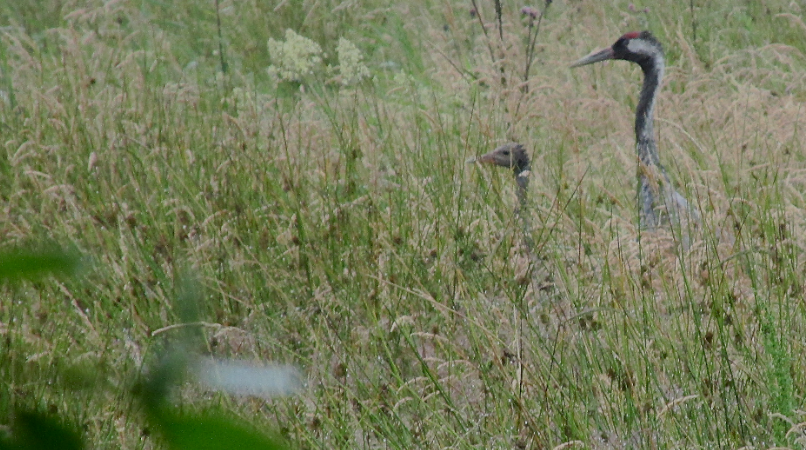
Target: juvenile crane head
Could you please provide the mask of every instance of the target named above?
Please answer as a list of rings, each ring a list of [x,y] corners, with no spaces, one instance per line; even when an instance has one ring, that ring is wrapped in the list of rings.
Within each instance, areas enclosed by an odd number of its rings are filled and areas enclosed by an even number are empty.
[[[478,162],[494,165],[511,169],[516,176],[525,171],[530,170],[530,161],[525,149],[521,144],[515,143],[508,143],[498,147],[494,150],[477,158],[469,160],[468,162]]]
[[[663,49],[661,45],[649,31],[642,31],[640,32],[630,32],[623,35],[610,47],[595,51],[573,63],[571,66],[573,68],[607,60],[624,60],[636,63],[646,72],[659,64],[663,65]]]

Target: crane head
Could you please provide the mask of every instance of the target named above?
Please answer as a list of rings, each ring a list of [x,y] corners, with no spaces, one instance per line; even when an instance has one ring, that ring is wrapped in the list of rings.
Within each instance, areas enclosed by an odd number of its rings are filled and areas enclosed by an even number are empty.
[[[642,31],[640,32],[630,32],[623,35],[611,46],[594,52],[574,62],[570,67],[573,68],[611,59],[618,60],[624,60],[634,62],[638,64],[645,70],[653,64],[657,63],[658,58],[663,59],[663,49],[661,45],[649,31]]]
[[[530,162],[529,157],[525,149],[521,144],[515,143],[508,143],[498,147],[494,150],[486,154],[468,161],[469,162],[479,162],[512,169],[516,176],[527,170],[530,170]]]

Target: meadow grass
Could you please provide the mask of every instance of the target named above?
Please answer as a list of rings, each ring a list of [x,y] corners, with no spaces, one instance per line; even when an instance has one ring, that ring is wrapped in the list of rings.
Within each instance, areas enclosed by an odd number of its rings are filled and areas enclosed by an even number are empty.
[[[801,144],[806,83],[806,30],[800,5],[782,0],[668,2],[631,12],[628,1],[554,0],[543,17],[528,80],[523,79],[531,32],[518,4],[504,3],[500,39],[493,2],[446,1],[378,2],[220,2],[220,35],[214,2],[8,2],[0,6],[0,131],[0,241],[5,249],[49,241],[78,250],[88,260],[83,275],[2,285],[0,375],[8,386],[0,392],[0,423],[7,425],[19,408],[47,411],[78,428],[93,448],[153,448],[161,445],[128,392],[169,344],[182,317],[174,302],[187,280],[198,283],[203,355],[294,364],[304,372],[305,387],[297,396],[269,399],[231,397],[188,382],[170,400],[186,411],[223,410],[257,427],[276,430],[297,448],[664,448],[805,447],[804,277],[806,158]],[[677,185],[703,217],[687,246],[679,245],[680,230],[641,231],[637,227],[633,114],[641,78],[637,66],[619,62],[571,71],[567,64],[631,30],[649,28],[667,48],[667,72],[656,110],[660,156]],[[464,162],[510,139],[527,145],[533,160],[529,200],[540,267],[531,267],[516,216],[512,174]],[[284,41],[288,28],[320,45],[322,66],[291,82],[270,75],[269,39]],[[339,78],[338,39],[347,38],[360,50],[371,77],[351,84]]]

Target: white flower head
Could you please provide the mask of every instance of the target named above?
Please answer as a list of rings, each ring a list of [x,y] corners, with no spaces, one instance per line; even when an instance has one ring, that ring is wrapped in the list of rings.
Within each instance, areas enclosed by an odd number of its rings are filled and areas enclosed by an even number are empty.
[[[269,74],[276,76],[281,80],[302,82],[305,77],[313,75],[317,67],[322,63],[322,49],[317,43],[296,33],[292,29],[287,29],[285,35],[285,41],[268,40],[268,48],[273,64],[268,69]]]
[[[356,84],[370,76],[369,70],[363,62],[363,56],[358,48],[350,41],[342,37],[339,40],[336,49],[339,65],[339,72],[341,76],[341,83],[346,86]]]

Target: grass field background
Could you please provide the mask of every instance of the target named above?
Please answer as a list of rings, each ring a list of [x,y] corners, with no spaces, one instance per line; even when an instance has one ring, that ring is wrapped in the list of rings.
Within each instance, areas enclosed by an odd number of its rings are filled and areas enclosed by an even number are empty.
[[[806,309],[804,283],[806,156],[802,144],[806,94],[806,26],[799,2],[706,0],[632,6],[626,1],[559,0],[530,7],[544,11],[527,80],[524,75],[533,33],[519,3],[504,2],[500,30],[493,2],[460,1],[224,1],[77,1],[7,2],[0,5],[0,244],[9,248],[49,242],[78,250],[87,261],[81,276],[2,285],[0,310],[0,423],[7,424],[18,407],[46,411],[77,427],[92,448],[157,448],[159,441],[128,394],[137,379],[176,335],[178,287],[188,279],[198,287],[204,355],[297,365],[305,376],[298,395],[267,400],[211,392],[190,381],[170,399],[184,411],[223,410],[261,429],[275,430],[297,448],[806,448]],[[639,28],[651,30],[666,47],[667,71],[656,109],[660,155],[671,177],[703,217],[688,246],[679,245],[670,229],[649,233],[637,229],[633,114],[642,75],[637,66],[619,61],[570,71],[570,62]],[[517,218],[514,180],[508,172],[464,162],[511,139],[525,144],[533,158],[529,200],[540,267],[531,267]],[[320,61],[296,79],[279,79],[277,53],[288,29],[321,46]],[[359,49],[361,60],[339,59],[342,37]],[[347,78],[349,65],[369,71],[364,79]]]

